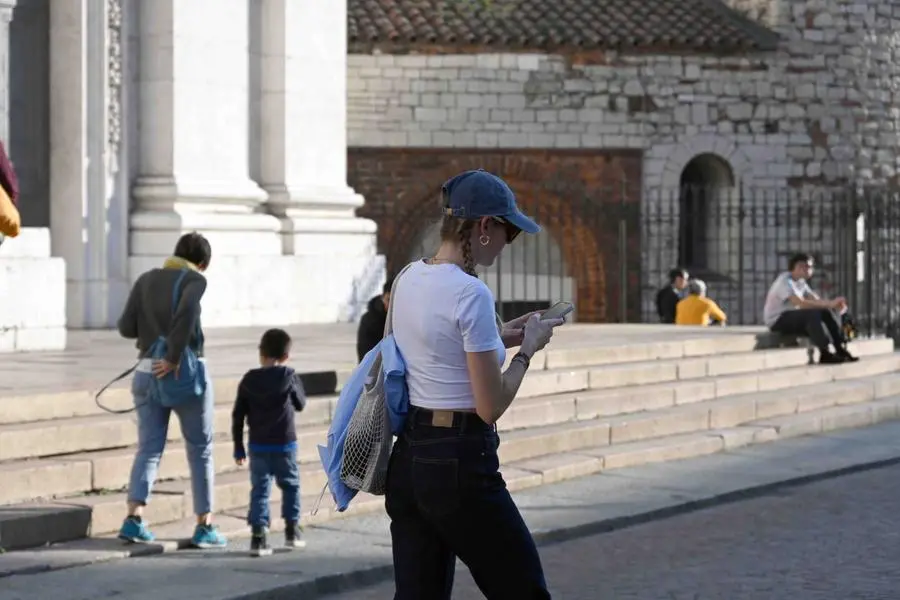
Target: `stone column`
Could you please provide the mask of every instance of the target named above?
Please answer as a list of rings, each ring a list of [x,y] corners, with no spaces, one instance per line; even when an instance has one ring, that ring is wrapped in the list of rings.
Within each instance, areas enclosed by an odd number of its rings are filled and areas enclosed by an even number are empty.
[[[9,71],[9,29],[16,3],[16,0],[0,0],[0,51],[3,55],[0,55],[0,137],[8,150],[9,146],[9,88],[10,84]]]
[[[318,250],[328,254],[334,250],[312,247],[303,240],[305,235],[324,232],[354,235],[356,244],[368,244],[375,225],[370,220],[354,218],[354,210],[363,204],[363,198],[347,185],[346,132],[346,0],[311,0],[300,2],[289,0],[261,0],[257,5],[261,12],[258,45],[259,87],[260,151],[259,174],[261,186],[269,193],[268,210],[283,219],[286,254],[302,254]]]
[[[248,2],[244,0],[155,0],[136,3],[140,12],[140,74],[137,84],[140,97],[140,129],[138,174],[134,183],[131,222],[131,275],[134,279],[145,269],[159,265],[162,258],[170,254],[178,237],[185,231],[200,230],[209,237],[215,256],[280,255],[279,220],[256,210],[268,196],[249,176],[248,138],[249,126]]]
[[[375,255],[375,222],[355,217],[355,209],[363,204],[363,198],[347,185],[346,91],[347,87],[346,0],[260,0],[252,3],[257,26],[251,46],[255,72],[259,155],[255,171],[259,182],[269,195],[267,210],[281,219],[283,252],[298,259],[298,276],[320,291],[317,307],[309,308],[309,314],[334,314],[334,307],[340,306],[339,318],[354,318],[360,307],[383,281],[383,260]]]
[[[72,0],[50,3],[50,76],[52,92],[50,102],[50,179],[51,237],[53,254],[66,259],[67,325],[76,328],[102,328],[114,325],[122,302],[124,275],[120,269],[125,259],[112,254],[125,252],[125,224],[110,217],[116,212],[114,190],[110,175],[109,114],[109,17],[118,7],[116,1]],[[120,265],[118,284],[114,284],[116,262]]]

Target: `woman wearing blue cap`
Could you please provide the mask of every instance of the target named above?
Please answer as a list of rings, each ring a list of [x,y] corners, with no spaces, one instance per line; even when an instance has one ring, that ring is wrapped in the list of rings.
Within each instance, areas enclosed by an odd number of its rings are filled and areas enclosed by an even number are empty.
[[[488,599],[512,598],[523,600],[550,598],[536,546],[499,472],[497,421],[512,403],[534,353],[543,348],[562,319],[541,320],[536,312],[502,325],[498,320],[491,291],[475,274],[476,265],[490,266],[505,246],[521,232],[536,234],[541,228],[517,208],[514,194],[503,180],[482,170],[465,172],[447,181],[442,188],[443,216],[440,247],[433,258],[413,263],[398,280],[392,300],[394,311],[393,334],[407,365],[410,409],[405,429],[394,446],[388,474],[386,508],[390,517],[397,600],[450,600],[457,556],[467,565],[480,589]],[[506,370],[502,371],[507,347],[521,346]]]

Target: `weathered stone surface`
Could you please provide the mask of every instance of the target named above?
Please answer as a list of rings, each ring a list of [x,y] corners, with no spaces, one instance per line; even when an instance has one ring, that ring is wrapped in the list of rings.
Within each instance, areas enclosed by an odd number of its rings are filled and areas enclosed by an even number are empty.
[[[696,140],[709,135],[723,136],[731,145],[722,155],[743,179],[778,187],[790,181],[817,185],[844,177],[869,182],[887,181],[898,169],[896,133],[900,128],[900,115],[892,85],[900,73],[900,43],[894,34],[900,18],[889,0],[817,1],[730,0],[734,9],[776,30],[783,39],[778,51],[763,55],[709,56],[603,53],[602,60],[569,62],[566,56],[537,54],[432,56],[404,55],[353,55],[349,60],[348,81],[351,89],[366,90],[366,96],[349,98],[348,134],[350,146],[472,146],[469,140],[453,135],[460,130],[491,132],[479,138],[481,147],[642,148],[662,157],[684,143],[692,156],[702,151]],[[810,153],[818,134],[840,133],[824,154]],[[746,165],[736,164],[736,154],[754,146],[760,149]],[[653,184],[665,183],[661,168],[647,169],[646,182]],[[496,106],[516,111],[517,116],[485,110]],[[412,120],[406,112],[390,112],[392,108],[414,110]],[[872,128],[884,135],[857,135]],[[429,100],[415,94],[431,91]],[[412,138],[412,131],[430,134]],[[565,131],[553,126],[568,122]],[[869,164],[863,157],[878,157]]]

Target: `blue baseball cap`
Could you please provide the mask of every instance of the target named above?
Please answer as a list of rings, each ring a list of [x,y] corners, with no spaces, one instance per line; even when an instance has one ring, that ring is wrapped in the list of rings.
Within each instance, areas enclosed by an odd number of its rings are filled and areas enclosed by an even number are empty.
[[[519,210],[513,192],[503,179],[481,169],[462,172],[445,182],[442,187],[445,215],[467,219],[476,219],[484,217],[492,217],[502,219],[524,232],[531,234],[539,233],[542,229],[538,224]]]

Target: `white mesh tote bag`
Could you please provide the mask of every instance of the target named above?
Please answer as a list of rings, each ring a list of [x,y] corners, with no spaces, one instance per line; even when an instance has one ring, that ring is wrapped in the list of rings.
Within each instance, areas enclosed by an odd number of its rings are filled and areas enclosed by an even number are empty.
[[[396,412],[399,406],[405,416],[408,399],[405,378],[405,367],[392,335],[393,300],[387,314],[383,339],[379,344],[378,355],[370,370],[347,427],[341,466],[341,479],[349,488],[375,495],[385,494],[388,464],[393,444],[394,431],[399,429],[396,419],[392,421],[392,409]],[[394,281],[391,291],[392,299],[398,282],[410,265],[406,266]]]

